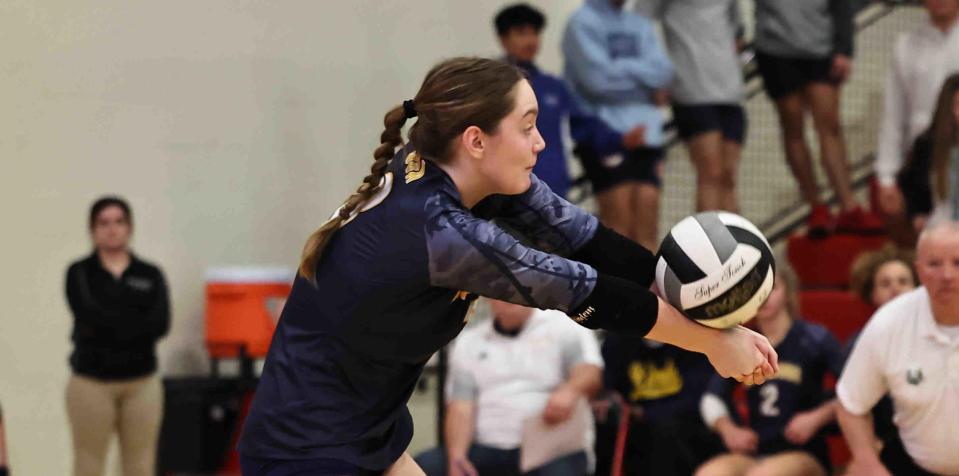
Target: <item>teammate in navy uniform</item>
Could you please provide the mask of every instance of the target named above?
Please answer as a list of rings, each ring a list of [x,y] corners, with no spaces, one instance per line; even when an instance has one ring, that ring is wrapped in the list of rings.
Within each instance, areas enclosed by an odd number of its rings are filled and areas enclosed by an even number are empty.
[[[700,464],[725,450],[719,437],[704,425],[699,410],[700,400],[715,373],[706,358],[701,354],[638,337],[619,334],[608,334],[604,340],[602,347],[605,387],[619,392],[629,404],[632,418],[629,428],[623,464],[623,475],[689,476]]]
[[[427,75],[416,97],[389,111],[371,172],[355,194],[306,242],[298,276],[277,326],[239,446],[244,475],[295,475],[424,474],[405,452],[413,431],[412,419],[405,405],[428,358],[462,330],[477,294],[532,307],[560,309],[584,326],[640,334],[706,354],[720,374],[760,383],[777,369],[776,354],[763,336],[741,327],[722,332],[696,325],[649,291],[655,260],[651,252],[600,226],[595,218],[552,193],[531,171],[544,144],[536,128],[537,101],[520,69],[501,61],[460,57],[439,63]],[[410,146],[402,148],[401,127],[411,117],[419,117],[409,130]],[[489,220],[494,217],[525,237],[525,244]]]
[[[838,378],[843,366],[842,350],[837,340],[823,327],[794,318],[798,313],[798,281],[786,263],[780,260],[777,265],[775,286],[769,298],[755,317],[760,330],[774,344],[779,356],[780,370],[776,376],[762,384],[748,387],[745,393],[748,406],[748,421],[737,425],[728,415],[732,392],[737,382],[714,376],[700,406],[707,425],[717,430],[731,453],[715,457],[699,468],[696,476],[756,474],[799,475],[826,475],[831,467],[823,429],[836,418],[836,400],[824,387],[823,380],[827,372]]]

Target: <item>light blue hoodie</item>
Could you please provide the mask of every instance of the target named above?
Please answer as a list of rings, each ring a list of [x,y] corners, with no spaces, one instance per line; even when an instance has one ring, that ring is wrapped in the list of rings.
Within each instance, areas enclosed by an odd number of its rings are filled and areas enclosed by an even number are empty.
[[[662,115],[652,102],[655,91],[665,88],[671,83],[673,69],[672,64],[656,36],[652,22],[634,13],[613,6],[609,0],[586,0],[583,6],[572,15],[566,27],[562,43],[565,63],[565,76],[582,108],[604,120],[608,124],[622,133],[640,125],[646,126],[646,142],[649,147],[663,146]]]

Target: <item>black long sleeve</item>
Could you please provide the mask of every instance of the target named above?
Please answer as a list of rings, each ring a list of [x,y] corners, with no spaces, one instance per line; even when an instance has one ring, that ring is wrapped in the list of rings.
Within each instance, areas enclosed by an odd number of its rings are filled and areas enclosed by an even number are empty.
[[[855,28],[854,19],[854,11],[852,0],[830,0],[829,8],[833,21],[833,28],[834,42],[833,55],[841,54],[851,58],[853,56]]]
[[[150,373],[156,369],[155,342],[168,331],[170,323],[169,298],[165,280],[159,268],[133,257],[127,270],[118,278],[114,278],[101,265],[95,254],[70,265],[66,277],[66,297],[75,322],[72,337],[75,347],[70,359],[71,366],[78,373],[104,379],[130,378]]]
[[[635,242],[600,224],[592,239],[570,255],[570,259],[591,265],[600,272],[632,281],[647,288],[652,285],[655,276],[656,256],[651,252]]]
[[[910,218],[919,215],[928,215],[933,210],[933,203],[930,179],[930,173],[932,149],[932,142],[928,134],[922,134],[915,141],[906,164],[897,176],[897,181],[904,198],[907,214]]]

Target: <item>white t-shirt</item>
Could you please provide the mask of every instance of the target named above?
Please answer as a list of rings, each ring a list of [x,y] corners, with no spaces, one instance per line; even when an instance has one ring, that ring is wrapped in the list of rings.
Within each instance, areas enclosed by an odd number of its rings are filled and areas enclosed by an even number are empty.
[[[926,20],[916,30],[901,34],[895,42],[892,61],[886,80],[884,103],[875,170],[882,185],[895,185],[895,175],[901,168],[915,138],[927,128],[931,121],[939,94],[945,78],[955,72],[959,72],[959,21],[946,33],[939,30]]]
[[[463,332],[456,340],[451,354],[447,394],[447,400],[470,400],[476,404],[474,442],[491,447],[510,449],[520,447],[523,419],[542,412],[552,392],[567,379],[572,368],[582,363],[592,364],[601,368],[603,363],[596,337],[593,332],[574,323],[563,312],[536,310],[517,336],[506,336],[493,329],[493,319]]]
[[[860,415],[870,411],[883,395],[889,391],[894,405],[894,419],[907,452],[920,466],[933,473],[959,475],[959,341],[943,332],[933,318],[928,294],[923,286],[898,297],[878,310],[865,327],[852,352],[837,384],[837,395],[842,405],[853,414]]]

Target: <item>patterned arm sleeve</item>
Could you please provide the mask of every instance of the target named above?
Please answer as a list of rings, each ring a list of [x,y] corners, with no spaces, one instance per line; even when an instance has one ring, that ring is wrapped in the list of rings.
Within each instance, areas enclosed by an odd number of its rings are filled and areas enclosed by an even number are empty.
[[[599,223],[597,218],[555,194],[548,186],[534,175],[531,175],[531,185],[527,191],[518,195],[494,195],[482,201],[473,208],[473,214],[487,220],[497,220],[514,229],[530,240],[531,244],[539,250],[568,257],[590,240],[596,232]]]
[[[592,291],[597,277],[597,271],[588,265],[525,246],[514,237],[489,221],[475,216],[445,193],[437,193],[427,201],[426,237],[429,265],[430,285],[463,290],[491,298],[542,309],[556,309],[567,312],[581,304]],[[575,239],[566,247],[581,244],[580,239]],[[568,238],[555,237],[560,242]]]

